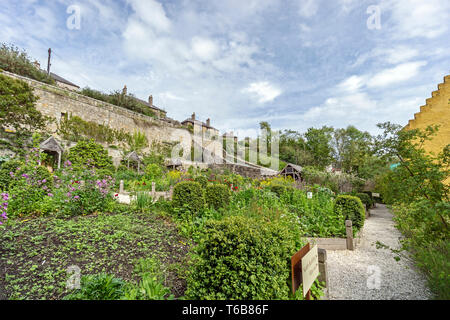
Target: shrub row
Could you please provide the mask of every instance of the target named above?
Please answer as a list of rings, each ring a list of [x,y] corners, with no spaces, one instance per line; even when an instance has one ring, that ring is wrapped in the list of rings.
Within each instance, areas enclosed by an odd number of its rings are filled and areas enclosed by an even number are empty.
[[[183,181],[177,184],[174,188],[172,203],[173,208],[179,211],[194,213],[200,213],[205,207],[217,209],[225,207],[229,203],[231,195],[230,189],[226,185],[220,184],[207,184],[207,179],[205,184],[203,180],[202,183],[194,181]]]

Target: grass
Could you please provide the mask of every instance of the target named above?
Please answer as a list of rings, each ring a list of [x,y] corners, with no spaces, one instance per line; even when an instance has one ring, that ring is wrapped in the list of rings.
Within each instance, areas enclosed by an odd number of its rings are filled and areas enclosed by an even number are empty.
[[[108,215],[104,214],[74,218],[66,220],[52,217],[18,221],[7,227],[0,235],[0,299],[61,299],[67,294],[66,283],[69,276],[66,269],[74,264],[81,269],[81,275],[105,273],[113,275],[124,280],[137,282],[140,278],[135,271],[140,261],[147,259],[158,259],[166,271],[164,284],[170,288],[175,297],[183,296],[185,289],[185,281],[177,274],[183,272],[178,264],[185,259],[189,248],[185,244],[185,240],[179,236],[174,225],[166,219],[151,213],[120,213]]]

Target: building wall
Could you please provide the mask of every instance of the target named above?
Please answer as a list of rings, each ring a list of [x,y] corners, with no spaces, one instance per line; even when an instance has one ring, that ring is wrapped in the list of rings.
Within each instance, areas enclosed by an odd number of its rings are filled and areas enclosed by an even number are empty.
[[[430,125],[440,125],[437,135],[432,138],[434,139],[424,142],[424,149],[428,152],[436,155],[441,152],[446,145],[450,144],[450,75],[444,77],[444,82],[438,85],[438,90],[433,92],[432,93],[432,97],[426,100],[426,104],[420,107],[420,112],[416,113],[412,121],[411,119],[405,129],[424,129]],[[450,178],[446,180],[447,185],[450,183]]]
[[[152,142],[179,142],[187,149],[191,148],[187,146],[191,141],[189,131],[179,127],[172,121],[165,121],[161,119],[156,119],[110,104],[81,95],[79,93],[55,86],[50,85],[7,72],[3,71],[4,75],[27,82],[33,88],[34,92],[39,98],[36,104],[36,108],[44,115],[49,116],[56,119],[56,122],[49,126],[49,131],[56,136],[57,125],[64,114],[81,117],[84,120],[106,125],[114,129],[118,130],[122,129],[130,133],[137,131],[143,132],[147,137],[151,146]]]
[[[414,119],[409,121],[409,122],[405,129],[424,129],[430,125],[441,125],[437,134],[432,140],[426,142],[424,145],[425,150],[436,154],[440,152],[446,145],[450,143],[450,75],[444,78],[444,83],[438,84],[438,90],[432,93],[432,97],[426,100],[426,104],[420,107],[420,111],[414,115]]]

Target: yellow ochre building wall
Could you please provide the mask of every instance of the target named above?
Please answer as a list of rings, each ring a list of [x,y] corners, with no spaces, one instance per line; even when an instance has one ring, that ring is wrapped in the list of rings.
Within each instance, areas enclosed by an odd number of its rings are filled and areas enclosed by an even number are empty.
[[[424,148],[427,152],[437,154],[442,151],[444,147],[450,143],[450,75],[444,76],[444,82],[438,85],[438,90],[432,92],[432,97],[426,100],[426,104],[420,107],[420,112],[416,113],[413,120],[409,120],[409,122],[405,129],[418,129],[422,130],[431,125],[440,125],[437,135],[430,140],[424,143]],[[450,178],[445,181],[448,185],[450,182]]]

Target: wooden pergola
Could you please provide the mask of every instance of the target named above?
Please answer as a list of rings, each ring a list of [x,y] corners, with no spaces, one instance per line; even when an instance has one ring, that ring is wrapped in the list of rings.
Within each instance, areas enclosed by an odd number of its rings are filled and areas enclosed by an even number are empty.
[[[138,169],[138,173],[140,173],[140,166],[143,162],[142,158],[140,157],[136,151],[134,151],[130,153],[125,157],[125,160],[127,160],[127,167],[129,170],[130,166],[130,161],[135,162],[137,163]]]
[[[296,181],[302,181],[303,179],[301,174],[302,170],[302,168],[301,166],[288,163],[278,174],[285,177],[290,176]]]
[[[40,144],[40,149],[44,152],[53,155],[57,155],[58,170],[61,166],[61,161],[62,155],[64,150],[58,142],[52,135],[51,137],[46,140]]]

